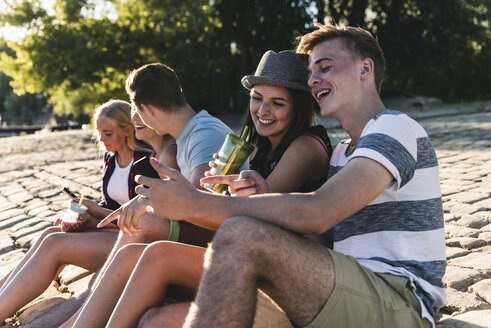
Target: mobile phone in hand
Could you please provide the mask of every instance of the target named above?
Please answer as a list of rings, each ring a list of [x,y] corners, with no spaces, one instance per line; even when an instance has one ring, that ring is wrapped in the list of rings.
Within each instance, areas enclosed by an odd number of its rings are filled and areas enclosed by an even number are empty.
[[[66,187],[64,187],[61,191],[73,201],[77,198],[75,194],[72,192]]]
[[[136,175],[140,175],[152,178],[159,178],[160,180],[160,177],[156,170],[152,167],[149,161],[150,161],[150,157],[146,156],[133,163],[133,166],[135,174]]]

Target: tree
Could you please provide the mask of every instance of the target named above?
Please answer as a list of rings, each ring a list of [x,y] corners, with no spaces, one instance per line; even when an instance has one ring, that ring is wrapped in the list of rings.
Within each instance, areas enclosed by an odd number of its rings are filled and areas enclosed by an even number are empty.
[[[439,97],[449,101],[481,99],[489,98],[491,93],[486,86],[491,85],[491,75],[481,69],[491,63],[490,48],[491,35],[489,31],[491,0],[456,0],[436,1],[414,0],[403,1],[399,0],[358,0],[354,1],[338,0],[327,0],[327,13],[335,22],[368,28],[378,37],[386,55],[387,69],[383,89],[404,89],[420,94]]]

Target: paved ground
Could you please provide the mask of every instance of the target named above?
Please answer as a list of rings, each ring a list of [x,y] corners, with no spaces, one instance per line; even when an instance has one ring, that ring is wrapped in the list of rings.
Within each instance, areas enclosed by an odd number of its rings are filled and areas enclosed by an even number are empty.
[[[441,312],[439,327],[491,327],[491,103],[485,104],[452,106],[435,109],[409,112],[426,128],[436,149],[440,165],[440,174],[444,208],[448,267],[444,280],[448,295],[448,304]],[[67,198],[58,192],[63,185],[75,190],[85,189],[87,195],[97,198],[100,191],[101,154],[91,136],[92,131],[68,131],[42,135],[6,138],[0,139],[0,242],[0,277],[9,271],[31,245],[33,240],[61,214],[67,204]],[[85,270],[68,266],[46,293],[21,311],[9,323],[18,325],[29,322],[63,301],[86,284],[89,277]],[[337,122],[321,119],[321,123],[326,125],[335,143],[345,136]]]

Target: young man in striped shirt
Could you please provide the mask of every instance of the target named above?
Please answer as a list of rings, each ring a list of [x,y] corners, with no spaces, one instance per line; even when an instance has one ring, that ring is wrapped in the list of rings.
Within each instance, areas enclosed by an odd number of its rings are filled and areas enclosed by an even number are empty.
[[[159,172],[170,179],[158,181],[142,178],[140,182],[151,188],[137,191],[145,196],[144,201],[158,216],[189,220],[197,225],[222,224],[209,248],[198,294],[187,318],[186,327],[250,327],[254,314],[257,288],[262,289],[281,307],[294,326],[305,327],[434,327],[434,315],[447,301],[441,279],[445,270],[445,256],[443,218],[436,155],[427,135],[420,125],[403,113],[386,109],[378,95],[384,72],[384,57],[376,39],[368,32],[360,28],[319,26],[317,30],[302,37],[296,51],[309,54],[309,85],[323,115],[337,119],[351,138],[338,144],[331,159],[330,178],[318,191],[308,194],[270,194],[247,197],[225,197],[197,192],[178,173],[157,164]],[[245,172],[235,181],[225,178],[205,178],[207,182],[228,182],[236,189],[251,189],[254,194],[267,191],[266,182],[253,172]],[[334,249],[330,250],[304,237],[310,234],[320,234],[334,227]]]

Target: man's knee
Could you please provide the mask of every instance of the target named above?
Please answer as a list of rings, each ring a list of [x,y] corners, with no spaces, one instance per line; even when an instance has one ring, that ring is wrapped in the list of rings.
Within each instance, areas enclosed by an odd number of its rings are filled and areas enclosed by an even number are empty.
[[[240,253],[244,256],[248,253],[254,253],[263,249],[268,240],[264,238],[271,226],[257,219],[249,217],[231,217],[225,221],[218,230],[212,243],[213,252],[233,252]]]

